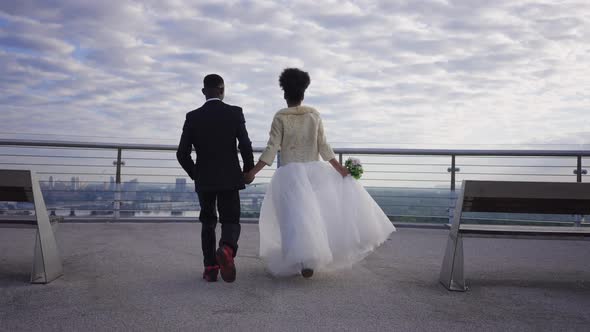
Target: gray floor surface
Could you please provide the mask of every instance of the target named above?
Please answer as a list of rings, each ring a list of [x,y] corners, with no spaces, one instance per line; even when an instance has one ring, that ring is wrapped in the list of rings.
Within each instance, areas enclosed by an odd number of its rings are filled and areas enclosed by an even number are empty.
[[[238,278],[235,283],[207,283],[200,279],[201,273],[200,225],[196,223],[95,223],[91,224],[68,223],[59,225],[57,239],[64,262],[65,276],[47,285],[28,284],[35,232],[30,229],[0,229],[0,331],[452,331],[590,331],[590,242],[568,241],[489,239],[465,239],[465,272],[471,291],[464,293],[449,292],[437,282],[448,231],[442,230],[399,228],[384,245],[352,269],[335,273],[319,273],[309,280],[298,277],[275,279],[266,273],[263,262],[257,258],[258,242],[258,225],[244,225],[237,260]]]

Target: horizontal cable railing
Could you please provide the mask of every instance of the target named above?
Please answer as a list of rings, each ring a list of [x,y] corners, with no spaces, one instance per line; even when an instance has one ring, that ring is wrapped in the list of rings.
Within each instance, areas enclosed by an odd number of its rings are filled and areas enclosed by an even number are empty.
[[[105,217],[113,219],[135,217],[177,218],[182,217],[196,218],[200,209],[192,182],[177,163],[175,153],[177,145],[165,145],[16,140],[0,140],[0,169],[33,169],[40,175],[43,194],[50,213],[67,217]],[[453,214],[456,191],[465,179],[533,181],[582,182],[590,155],[590,150],[489,150],[338,148],[334,151],[342,163],[349,157],[361,158],[365,173],[360,181],[389,217],[397,222],[447,223]],[[279,162],[280,156],[272,167],[265,168],[257,177],[254,183],[241,192],[242,212],[243,217],[257,218],[269,182]],[[541,220],[557,223],[582,223],[582,216],[518,216],[502,214],[494,216],[494,220],[502,221],[536,222]],[[24,215],[32,213],[32,206],[22,203],[0,202],[0,215]],[[472,214],[469,218],[476,222],[490,219],[490,215]],[[255,148],[256,159],[264,148]]]

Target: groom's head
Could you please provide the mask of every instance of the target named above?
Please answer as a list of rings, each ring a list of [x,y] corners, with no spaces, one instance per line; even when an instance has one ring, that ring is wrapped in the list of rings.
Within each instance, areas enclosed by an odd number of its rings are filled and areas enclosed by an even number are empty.
[[[224,83],[223,79],[220,75],[214,74],[210,74],[204,77],[203,83],[204,87],[203,86],[202,92],[207,99],[211,98],[215,98],[224,99]]]

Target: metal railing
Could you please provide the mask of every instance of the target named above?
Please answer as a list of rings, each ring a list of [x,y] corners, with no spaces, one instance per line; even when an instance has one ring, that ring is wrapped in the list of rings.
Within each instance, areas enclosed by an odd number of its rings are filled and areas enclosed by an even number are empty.
[[[117,219],[127,216],[159,215],[163,210],[167,216],[195,216],[199,208],[192,184],[176,161],[176,145],[130,144],[54,141],[10,140],[0,140],[0,168],[28,168],[36,170],[41,177],[48,208],[51,212],[68,216],[83,213]],[[465,179],[537,180],[542,181],[582,182],[587,171],[590,150],[491,150],[336,148],[335,152],[342,163],[349,155],[362,159],[365,172],[361,181],[377,202],[392,219],[399,222],[431,222],[446,223],[453,215],[456,185]],[[264,184],[269,182],[280,159],[274,165],[262,171],[252,185],[242,192],[243,216],[256,218],[264,195]],[[26,213],[28,206],[6,205],[0,213]],[[580,216],[556,221],[580,224],[583,219]],[[255,148],[256,154],[262,153],[263,148]],[[475,214],[474,220],[481,218]]]

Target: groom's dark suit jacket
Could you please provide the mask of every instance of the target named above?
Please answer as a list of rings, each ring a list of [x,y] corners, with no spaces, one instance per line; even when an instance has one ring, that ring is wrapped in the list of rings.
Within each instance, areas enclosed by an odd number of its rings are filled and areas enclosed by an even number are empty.
[[[243,113],[240,107],[228,105],[219,100],[209,100],[201,107],[188,113],[183,127],[183,131],[177,152],[177,159],[185,171],[195,182],[196,191],[204,192],[237,190],[245,188],[243,173],[248,171],[254,167],[252,145],[247,132]],[[239,149],[244,165],[243,171],[240,166],[236,144],[236,138],[239,143]],[[196,151],[196,161],[192,160],[191,156],[192,146]]]

